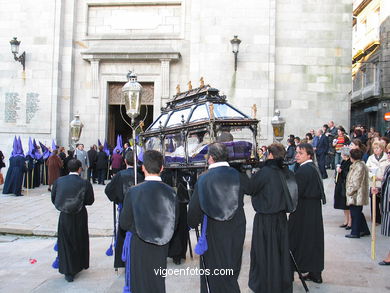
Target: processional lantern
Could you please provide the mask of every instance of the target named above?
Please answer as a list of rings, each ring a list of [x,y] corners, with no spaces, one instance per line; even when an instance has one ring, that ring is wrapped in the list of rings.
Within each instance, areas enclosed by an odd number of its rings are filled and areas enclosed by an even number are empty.
[[[274,140],[278,141],[280,143],[283,139],[284,135],[285,123],[286,123],[284,118],[280,117],[280,110],[276,109],[272,118],[271,122],[273,129]]]
[[[141,100],[140,93],[142,89],[142,87],[137,81],[137,76],[134,72],[130,71],[127,75],[128,81],[122,88],[122,92],[125,105],[126,109],[126,114],[132,119],[134,124],[134,118],[136,118],[140,113],[141,104]]]
[[[82,129],[84,126],[82,122],[80,120],[80,115],[75,113],[74,118],[70,123],[70,130],[72,143],[74,143],[74,144],[78,141],[79,141],[81,135]]]

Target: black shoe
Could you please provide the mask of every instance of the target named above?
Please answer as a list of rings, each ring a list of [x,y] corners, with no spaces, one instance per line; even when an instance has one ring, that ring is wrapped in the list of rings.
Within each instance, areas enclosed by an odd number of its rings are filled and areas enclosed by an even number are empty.
[[[369,236],[370,234],[370,232],[368,231],[366,232],[360,232],[360,237]]]
[[[173,257],[173,263],[177,265],[180,265],[181,263],[181,258],[179,257]]]
[[[347,238],[360,238],[360,236],[351,234],[348,234],[344,236]]]
[[[382,261],[378,263],[379,265],[386,266],[390,266],[390,262]]]
[[[343,225],[338,226],[341,228],[345,228],[349,225],[346,224],[343,224]]]
[[[351,226],[346,226],[345,230],[346,229],[347,230],[351,230]]]
[[[312,281],[316,283],[321,284],[323,282],[322,277],[314,277],[312,274],[308,273],[307,275],[303,276],[304,280],[307,281]]]
[[[65,280],[69,282],[73,282],[74,278],[73,275],[65,275]]]

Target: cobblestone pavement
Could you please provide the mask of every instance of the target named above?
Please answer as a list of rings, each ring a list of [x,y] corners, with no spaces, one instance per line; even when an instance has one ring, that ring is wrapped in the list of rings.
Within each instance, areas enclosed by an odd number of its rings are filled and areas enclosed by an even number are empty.
[[[116,273],[112,267],[113,257],[106,256],[105,252],[109,245],[112,232],[112,205],[107,199],[103,191],[104,186],[94,185],[95,195],[94,206],[88,207],[91,255],[90,268],[78,274],[73,283],[68,283],[51,265],[57,253],[53,249],[59,212],[52,205],[47,187],[41,187],[24,193],[24,197],[15,197],[11,195],[0,195],[0,234],[0,271],[0,292],[122,292],[124,281],[123,269]],[[389,239],[380,235],[380,226],[377,227],[377,260],[371,260],[370,238],[348,239],[344,237],[347,231],[338,227],[343,221],[343,211],[333,210],[333,193],[334,185],[331,179],[325,179],[325,185],[328,202],[323,209],[325,232],[325,269],[323,273],[324,283],[319,285],[308,281],[309,290],[315,292],[390,292],[389,267],[382,267],[377,264],[390,250]],[[245,200],[245,209],[247,220],[246,235],[242,267],[239,281],[242,292],[251,292],[247,285],[249,269],[249,259],[254,212],[247,196]],[[167,293],[192,293],[199,292],[199,276],[168,276],[166,280]],[[179,266],[174,265],[169,258],[167,268],[182,269],[198,267],[199,260],[196,255],[192,261],[187,255],[187,260]],[[305,292],[299,280],[295,275],[294,292]],[[369,211],[366,206],[363,211],[368,219]],[[192,243],[195,244],[195,235],[191,231]]]

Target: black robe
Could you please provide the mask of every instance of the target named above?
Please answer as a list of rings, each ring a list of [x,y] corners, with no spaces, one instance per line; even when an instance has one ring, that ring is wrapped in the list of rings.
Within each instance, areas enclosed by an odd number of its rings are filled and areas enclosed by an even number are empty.
[[[41,169],[41,165],[43,162],[42,158],[41,160],[34,159],[29,155],[27,155],[26,158],[27,170],[24,177],[24,187],[30,189],[41,186],[40,185],[40,180],[41,174],[40,176]],[[28,182],[28,187],[27,185]]]
[[[160,274],[156,274],[154,270],[166,269],[167,265],[168,246],[173,234],[177,220],[177,204],[175,190],[163,182],[151,181],[146,181],[133,187],[126,193],[122,212],[120,216],[120,225],[123,230],[130,231],[133,235],[131,239],[130,258],[130,281],[132,293],[165,293],[165,278]]]
[[[43,159],[42,157],[42,162],[41,173],[40,178],[42,186],[43,185],[47,185],[48,183],[48,167],[46,163],[47,161],[47,159]]]
[[[10,163],[6,176],[3,189],[3,194],[14,194],[17,196],[22,196],[21,192],[23,181],[23,175],[26,170],[27,172],[27,169],[25,163],[25,158],[22,156],[14,156],[9,159]]]
[[[349,210],[349,206],[346,205],[346,180],[351,164],[352,164],[350,160],[349,159],[347,160],[342,160],[340,168],[341,168],[341,173],[338,173],[337,180],[335,187],[334,196],[334,208],[337,209],[345,210]]]
[[[27,170],[24,175],[24,180],[23,187],[28,188],[26,189],[31,189],[33,188],[32,175],[34,167],[34,160],[30,155],[26,155],[26,158],[25,156]]]
[[[298,187],[298,192],[299,196],[297,208],[295,212],[290,214],[288,223],[290,248],[294,256],[298,266],[302,272],[307,272],[320,273],[324,268],[324,235],[321,200],[322,196],[321,188],[322,181],[319,177],[318,173],[315,169],[314,163],[307,163],[300,166],[295,174]]]
[[[266,292],[270,293],[277,292],[292,292],[292,279],[289,249],[287,217],[286,214],[286,199],[280,178],[278,173],[281,169],[275,160],[267,160],[264,167],[251,178],[249,194],[252,195],[252,205],[256,212],[253,225],[249,279],[249,286],[255,293]],[[292,172],[284,168],[283,172]]]
[[[187,220],[187,207],[189,200],[189,195],[186,182],[183,179],[183,175],[190,179],[190,188],[193,189],[194,184],[196,180],[195,175],[188,172],[184,172],[178,169],[176,175],[166,169],[161,174],[162,181],[173,187],[174,184],[172,179],[176,176],[177,183],[174,185],[177,185],[177,195],[179,204],[178,223],[172,239],[169,244],[168,256],[176,260],[186,259],[187,247],[189,236],[189,230]]]
[[[110,201],[117,205],[121,204],[122,206],[124,199],[125,195],[130,187],[134,185],[134,168],[128,168],[117,173],[108,184],[105,189],[105,193]],[[121,258],[122,254],[122,250],[125,237],[126,231],[121,228],[120,225],[117,225],[117,237],[115,241],[115,249],[114,268],[124,267],[125,265]],[[137,182],[139,183],[143,182],[144,178],[143,174],[137,173]],[[120,215],[120,209],[118,212],[118,218]]]
[[[211,293],[241,292],[237,280],[240,273],[245,232],[246,220],[243,205],[244,186],[240,173],[231,167],[222,166],[211,169],[200,177],[195,186],[194,193],[189,203],[188,218],[188,225],[193,228],[197,227],[202,220],[205,213],[208,217],[208,223],[206,232],[207,238],[208,249],[203,255],[206,267],[212,272],[215,269],[233,269],[233,275],[227,276],[221,276],[209,275],[208,278]],[[205,278],[201,276],[201,293],[207,293]],[[200,260],[200,268],[204,267]],[[216,218],[221,219],[227,218],[224,220],[216,220]],[[202,206],[205,202],[208,206]],[[237,195],[233,192],[238,190]],[[219,197],[215,195],[219,193]],[[222,196],[225,198],[220,200]]]
[[[51,197],[53,203],[57,209],[61,211],[58,223],[58,245],[59,273],[67,275],[74,275],[84,269],[89,269],[89,244],[88,221],[88,214],[85,205],[92,205],[94,201],[94,193],[91,183],[76,175],[68,175],[59,178],[55,181],[52,188]]]

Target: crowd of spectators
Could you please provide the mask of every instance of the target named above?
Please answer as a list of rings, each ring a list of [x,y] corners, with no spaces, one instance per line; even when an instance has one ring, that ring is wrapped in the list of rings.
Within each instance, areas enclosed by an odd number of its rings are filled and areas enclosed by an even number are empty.
[[[317,130],[312,129],[305,134],[302,140],[293,134],[287,138],[285,163],[288,164],[290,170],[296,171],[299,166],[296,162],[296,146],[300,143],[309,143],[314,147],[316,163],[323,179],[328,178],[328,173],[332,175],[335,182],[334,199],[334,208],[343,210],[345,221],[339,226],[351,232],[345,236],[349,238],[358,238],[371,235],[363,211],[363,206],[370,203],[371,221],[373,221],[373,210],[376,211],[375,221],[377,225],[381,225],[381,231],[383,235],[390,236],[390,190],[389,186],[390,168],[390,128],[383,135],[372,127],[368,128],[360,125],[353,126],[348,134],[342,125],[336,126],[332,120]],[[379,265],[390,265],[390,254]],[[371,207],[375,201],[375,208]],[[262,151],[263,158],[266,152]],[[326,170],[335,170],[334,173]]]

